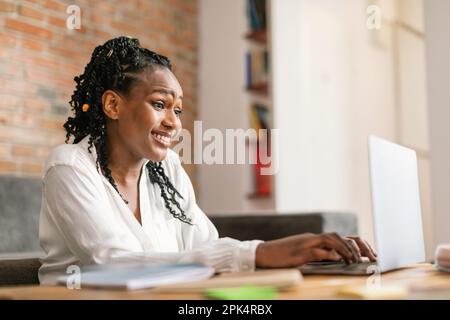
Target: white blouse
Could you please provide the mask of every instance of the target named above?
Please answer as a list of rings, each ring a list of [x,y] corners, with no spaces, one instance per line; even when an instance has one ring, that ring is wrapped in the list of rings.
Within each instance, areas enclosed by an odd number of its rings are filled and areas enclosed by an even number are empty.
[[[181,165],[178,155],[170,149],[162,165],[171,182],[184,198],[179,200],[187,216],[191,217],[193,225],[186,224],[173,217],[165,208],[159,186],[150,182],[145,164],[139,181],[141,225],[108,180],[97,170],[95,147],[91,148],[92,153],[88,152],[88,137],[77,144],[66,144],[56,147],[49,156],[44,170],[42,204],[40,215],[39,237],[41,245],[47,256],[41,259],[42,265],[39,271],[40,284],[55,284],[57,276],[65,275],[69,265],[76,265],[80,267],[85,265],[121,262],[166,263],[202,263],[213,267],[219,272],[254,270],[255,250],[261,240],[241,241],[229,238],[218,238],[218,232],[212,223],[197,205],[191,181]]]

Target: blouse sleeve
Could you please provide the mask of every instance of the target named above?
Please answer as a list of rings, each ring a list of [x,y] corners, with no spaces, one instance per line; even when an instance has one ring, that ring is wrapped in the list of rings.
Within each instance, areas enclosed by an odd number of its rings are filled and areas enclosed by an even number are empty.
[[[81,169],[72,166],[58,165],[48,169],[43,185],[44,199],[43,205],[46,206],[47,218],[53,225],[41,225],[42,241],[44,245],[52,240],[45,238],[46,228],[56,228],[69,249],[80,261],[83,265],[122,262],[171,263],[201,263],[214,267],[217,272],[254,270],[255,252],[260,241],[240,241],[228,238],[219,239],[215,227],[198,207],[195,202],[195,198],[189,201],[188,209],[195,217],[196,227],[189,229],[185,229],[192,226],[183,226],[183,237],[187,242],[184,250],[180,252],[154,252],[144,251],[138,240],[130,234],[128,230],[119,223],[106,193],[99,182]]]

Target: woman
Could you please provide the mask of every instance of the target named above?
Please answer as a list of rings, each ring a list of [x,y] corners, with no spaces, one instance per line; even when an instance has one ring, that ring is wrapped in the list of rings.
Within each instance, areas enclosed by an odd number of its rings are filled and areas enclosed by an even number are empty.
[[[74,114],[65,124],[67,142],[73,137],[73,144],[64,144],[54,149],[47,160],[43,182],[43,199],[40,221],[40,242],[46,254],[39,272],[41,284],[54,284],[58,276],[64,273],[70,265],[81,265],[136,261],[148,263],[179,263],[196,262],[213,266],[218,272],[252,270],[256,267],[287,267],[298,266],[310,261],[343,259],[347,262],[358,262],[363,255],[374,261],[377,255],[366,242],[359,238],[342,238],[336,234],[304,234],[273,241],[239,241],[228,238],[219,238],[215,227],[197,205],[192,185],[176,154],[169,149],[173,138],[181,129],[180,115],[182,111],[182,89],[171,69],[171,63],[167,58],[141,47],[138,40],[127,37],[120,37],[108,41],[95,49],[83,74],[75,78],[77,85],[70,101]]]

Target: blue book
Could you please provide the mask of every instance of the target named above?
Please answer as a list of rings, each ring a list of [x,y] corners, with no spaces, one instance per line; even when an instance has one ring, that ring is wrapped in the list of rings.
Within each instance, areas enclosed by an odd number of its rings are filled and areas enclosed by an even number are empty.
[[[247,7],[248,13],[250,20],[250,26],[252,31],[256,31],[260,29],[261,28],[261,24],[258,18],[257,12],[256,11],[256,7],[253,1],[254,0],[247,0]]]
[[[246,83],[246,87],[249,88],[252,84],[253,79],[252,78],[252,61],[251,54],[252,53],[248,52],[246,54],[245,66],[245,70],[246,74],[245,73]]]

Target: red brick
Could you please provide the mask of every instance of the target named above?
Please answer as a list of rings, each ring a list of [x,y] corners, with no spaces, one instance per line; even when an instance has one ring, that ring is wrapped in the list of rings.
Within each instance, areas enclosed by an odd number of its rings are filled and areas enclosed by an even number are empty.
[[[65,60],[70,61],[73,63],[80,63],[88,60],[93,49],[88,49],[84,42],[78,36],[77,38],[58,35],[55,35],[54,40],[50,46],[48,52],[53,55],[52,59],[58,61],[62,59]]]
[[[196,13],[197,11],[197,2],[195,1],[184,1],[183,4],[183,10],[184,12],[188,12],[192,14]]]
[[[7,61],[11,59],[13,51],[0,47],[0,61]]]
[[[48,86],[49,85],[54,86],[56,82],[53,73],[51,73],[46,70],[35,68],[31,65],[30,64],[26,72],[27,76],[27,80],[38,85],[39,84],[44,83]]]
[[[25,99],[24,104],[24,109],[27,111],[35,111],[41,113],[47,112],[50,108],[50,106],[48,102],[43,100],[35,99]]]
[[[29,39],[23,38],[21,39],[22,47],[24,48],[35,51],[43,51],[45,47],[45,45],[41,42]]]
[[[39,121],[39,127],[47,129],[58,130],[62,130],[65,120],[48,118],[44,118]]]
[[[53,34],[50,30],[43,28],[24,22],[8,18],[5,21],[5,27],[12,30],[21,32],[35,36],[50,40],[51,39]]]
[[[21,157],[26,156],[24,157],[34,156],[36,153],[37,148],[33,146],[25,145],[14,145],[12,148],[12,155]]]
[[[97,11],[90,15],[88,22],[98,26],[111,24],[109,23],[111,22],[111,18],[100,11]]]
[[[110,17],[114,17],[116,12],[121,10],[123,4],[117,5],[117,3],[105,1],[99,1],[95,3],[95,10],[92,10],[92,11],[104,13],[103,14]]]
[[[58,27],[62,28],[66,28],[66,20],[64,19],[59,18],[52,16],[51,15],[48,19],[48,21],[49,25]]]
[[[11,61],[7,64],[0,64],[1,71],[3,76],[8,76],[8,78],[15,78],[23,74],[23,68],[22,64],[15,62]]]
[[[125,35],[133,37],[138,37],[142,30],[142,29],[136,27],[126,23],[117,21],[113,21],[111,24],[112,28],[116,29],[117,30],[123,35]]]
[[[33,162],[22,162],[20,165],[20,170],[22,173],[29,174],[38,175],[42,173],[43,169],[43,163]]]
[[[16,172],[17,168],[17,165],[15,161],[12,161],[0,160],[0,173],[11,173]]]
[[[0,94],[0,110],[14,110],[20,107],[22,102],[22,100],[20,97],[2,94]]]
[[[27,54],[20,54],[16,55],[16,60],[25,62],[29,64],[28,66],[31,67],[39,67],[51,70],[57,70],[59,65],[58,61],[54,59]]]
[[[0,125],[9,125],[21,127],[29,127],[33,126],[34,122],[34,121],[33,117],[29,114],[20,112],[8,111],[9,112],[0,111]]]
[[[84,70],[84,65],[79,64],[81,63],[76,63],[76,61],[71,61],[67,62],[61,62],[59,67],[60,69],[61,74],[69,75],[68,76],[72,81],[74,76],[79,74],[83,72]]]
[[[145,14],[146,15],[147,15],[154,11],[155,7],[156,6],[149,1],[147,0],[138,0],[136,4],[136,10]]]
[[[0,1],[0,12],[15,12],[16,10],[16,5],[13,3],[9,1]]]
[[[52,0],[42,0],[40,2],[42,6],[48,9],[54,10],[59,12],[63,12],[65,13],[68,6],[68,5],[62,3],[58,1]]]
[[[45,16],[42,12],[33,8],[22,4],[22,5],[19,6],[19,14],[23,16],[31,18],[37,20],[42,21],[44,20]]]
[[[51,148],[47,147],[30,145],[28,144],[16,144],[14,145],[13,145],[10,152],[13,157],[26,158],[42,159],[46,159],[48,156],[49,152]],[[1,143],[0,146],[1,148]]]
[[[12,30],[21,32],[50,40],[52,37],[52,33],[50,30],[40,27],[21,21],[9,18],[8,17],[5,21],[5,27]]]
[[[9,34],[4,33],[0,33],[0,43],[2,44],[2,48],[14,48],[16,45],[16,37],[13,36]]]
[[[59,66],[59,62],[57,60],[49,58],[39,57],[34,57],[31,59],[32,67],[36,67],[36,66],[44,68],[51,70],[58,70]]]
[[[93,30],[92,29],[92,34],[98,39],[104,39],[98,43],[99,45],[102,41],[104,42],[112,38],[112,34],[109,32],[101,30],[97,28]]]
[[[10,145],[5,143],[0,143],[0,158],[3,159],[10,156]]]

